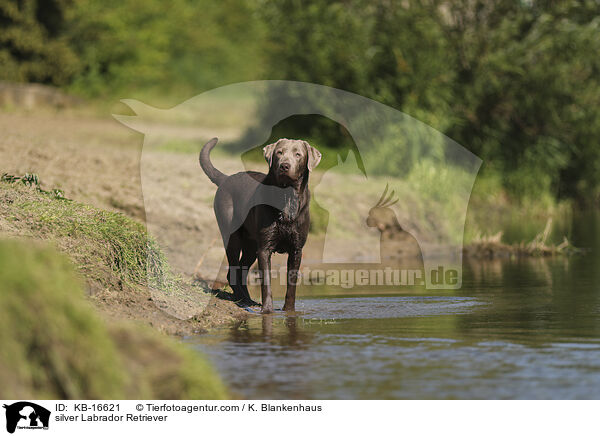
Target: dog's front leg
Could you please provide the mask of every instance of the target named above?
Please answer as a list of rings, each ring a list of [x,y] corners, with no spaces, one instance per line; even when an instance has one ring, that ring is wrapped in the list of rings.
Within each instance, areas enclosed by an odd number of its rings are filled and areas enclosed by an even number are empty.
[[[261,286],[262,308],[261,312],[264,314],[273,312],[273,306],[271,288],[271,278],[270,274],[271,264],[271,252],[267,250],[261,250],[257,252],[259,271],[261,278]]]
[[[295,306],[296,288],[299,277],[299,270],[301,262],[302,255],[302,251],[296,251],[288,254],[287,267],[287,290],[283,310],[288,311],[295,311]]]

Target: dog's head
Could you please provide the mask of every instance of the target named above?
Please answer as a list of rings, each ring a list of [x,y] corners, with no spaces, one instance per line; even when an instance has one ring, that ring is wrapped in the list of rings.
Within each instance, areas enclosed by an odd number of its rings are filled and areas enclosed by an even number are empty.
[[[263,150],[265,158],[269,164],[270,172],[273,174],[280,185],[287,185],[296,181],[302,177],[306,171],[312,171],[319,163],[321,159],[321,153],[315,148],[309,145],[308,142],[301,140],[295,140],[283,138],[272,144],[265,146]]]

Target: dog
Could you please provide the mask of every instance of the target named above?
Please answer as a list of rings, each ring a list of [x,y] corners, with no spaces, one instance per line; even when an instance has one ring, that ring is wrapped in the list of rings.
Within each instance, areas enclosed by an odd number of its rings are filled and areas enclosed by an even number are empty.
[[[202,147],[199,158],[200,165],[210,180],[218,186],[214,201],[214,211],[223,241],[229,266],[227,278],[232,289],[234,299],[242,306],[259,305],[250,298],[247,287],[247,275],[250,267],[258,259],[259,273],[261,281],[262,313],[266,314],[274,311],[270,281],[271,255],[275,252],[288,254],[287,265],[287,289],[283,311],[295,311],[296,288],[303,248],[308,235],[310,220],[309,210],[310,194],[308,187],[309,174],[321,161],[322,154],[304,140],[281,139],[263,148],[264,156],[269,166],[268,174],[251,171],[242,172],[227,176],[215,168],[210,161],[210,153],[219,139],[214,138]]]

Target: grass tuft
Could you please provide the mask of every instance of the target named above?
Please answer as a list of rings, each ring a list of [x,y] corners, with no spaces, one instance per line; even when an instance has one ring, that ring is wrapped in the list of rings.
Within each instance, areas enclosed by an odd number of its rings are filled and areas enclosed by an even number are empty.
[[[83,273],[107,286],[117,281],[124,285],[139,286],[151,286],[166,290],[175,285],[175,280],[170,271],[164,255],[156,241],[149,236],[144,226],[120,213],[104,211],[73,201],[64,201],[63,197],[57,197],[54,192],[43,191],[39,187],[37,176],[32,183],[15,183],[28,178],[3,177],[4,183],[0,183],[0,211],[4,217],[10,217],[11,224],[24,234],[52,241],[69,253],[80,267]]]

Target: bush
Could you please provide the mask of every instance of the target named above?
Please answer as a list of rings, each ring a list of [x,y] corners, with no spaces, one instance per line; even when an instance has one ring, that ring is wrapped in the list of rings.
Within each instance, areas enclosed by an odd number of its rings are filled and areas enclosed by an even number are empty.
[[[23,82],[36,82],[61,86],[69,84],[81,66],[76,53],[65,36],[66,24],[66,16],[73,5],[73,0],[0,0],[0,75],[0,80]]]

